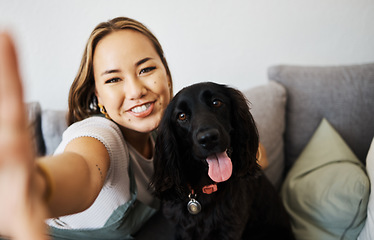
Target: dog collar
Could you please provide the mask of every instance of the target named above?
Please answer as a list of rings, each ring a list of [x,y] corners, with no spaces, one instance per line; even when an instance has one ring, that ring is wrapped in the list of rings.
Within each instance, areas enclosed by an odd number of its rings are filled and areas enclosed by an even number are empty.
[[[217,191],[218,190],[217,183],[212,183],[214,184],[207,185],[202,187],[202,193],[207,194],[212,194],[212,193]],[[195,192],[189,184],[188,186],[193,196],[195,193]]]

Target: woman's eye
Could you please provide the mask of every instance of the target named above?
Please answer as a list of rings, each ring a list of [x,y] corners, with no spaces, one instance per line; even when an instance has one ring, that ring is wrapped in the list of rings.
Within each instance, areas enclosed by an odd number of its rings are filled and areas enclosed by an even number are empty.
[[[213,99],[212,105],[217,108],[221,107],[223,104],[223,102],[217,99],[215,99],[214,101]]]
[[[113,83],[117,82],[121,80],[120,78],[112,78],[104,82],[107,83]]]
[[[142,70],[138,73],[141,74],[142,74],[150,72],[156,68],[157,67],[149,67],[141,69]]]
[[[183,121],[187,120],[187,115],[184,113],[179,113],[178,116],[178,120]]]

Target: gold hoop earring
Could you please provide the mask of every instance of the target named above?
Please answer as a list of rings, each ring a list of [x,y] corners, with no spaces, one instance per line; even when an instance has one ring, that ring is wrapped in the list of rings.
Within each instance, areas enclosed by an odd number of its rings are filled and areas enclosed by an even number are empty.
[[[100,108],[100,112],[108,119],[111,119],[104,106],[100,104],[98,104],[99,108]]]

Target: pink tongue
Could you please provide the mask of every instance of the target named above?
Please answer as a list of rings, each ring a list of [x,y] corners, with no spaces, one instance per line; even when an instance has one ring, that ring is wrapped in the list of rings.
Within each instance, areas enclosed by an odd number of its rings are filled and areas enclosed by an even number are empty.
[[[209,166],[208,174],[211,179],[216,182],[222,182],[227,180],[231,177],[232,171],[232,164],[231,159],[227,156],[226,152],[221,152],[223,153],[218,153],[214,155],[209,156],[206,160]]]

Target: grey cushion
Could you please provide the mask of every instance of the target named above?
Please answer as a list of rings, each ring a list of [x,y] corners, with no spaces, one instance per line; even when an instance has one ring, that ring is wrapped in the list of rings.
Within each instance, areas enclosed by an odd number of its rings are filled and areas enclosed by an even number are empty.
[[[268,68],[268,76],[270,80],[276,81],[284,85],[287,90],[286,123],[285,141],[286,167],[290,167],[302,151],[323,117],[324,117],[333,125],[360,160],[364,163],[374,132],[374,63],[367,64],[346,66],[319,67],[305,66],[297,66],[281,65]]]
[[[42,111],[42,131],[45,144],[45,155],[49,155],[53,154],[55,150],[62,140],[62,135],[65,130],[66,130],[67,126],[66,115],[66,111],[49,110],[46,110]]]
[[[260,137],[260,141],[264,146],[266,150],[269,164],[269,167],[265,170],[265,174],[277,189],[279,189],[283,179],[284,159],[284,147],[283,136],[285,128],[285,115],[286,93],[286,89],[280,84],[272,81],[267,84],[255,87],[243,92],[251,103],[251,111],[258,129]]]

